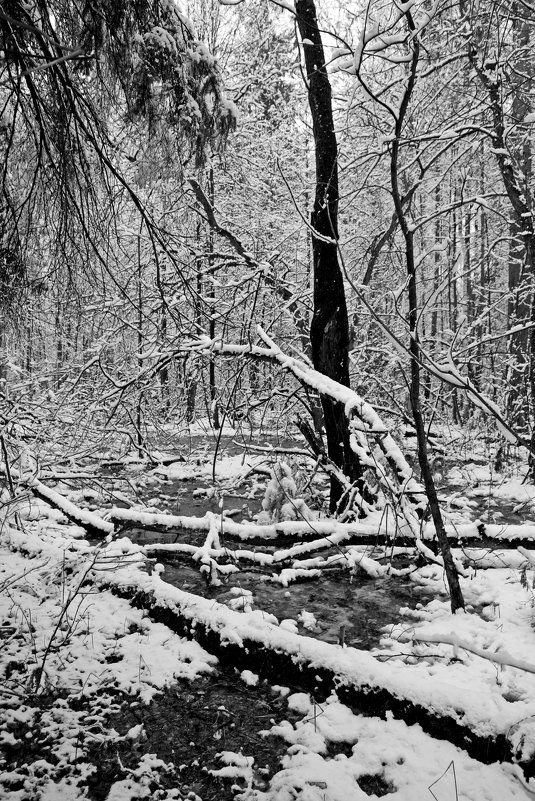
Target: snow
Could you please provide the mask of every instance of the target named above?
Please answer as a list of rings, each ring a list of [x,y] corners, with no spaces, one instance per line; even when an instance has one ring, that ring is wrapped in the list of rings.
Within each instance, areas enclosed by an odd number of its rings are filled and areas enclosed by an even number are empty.
[[[451,744],[434,740],[418,728],[393,719],[364,718],[354,714],[333,696],[319,705],[302,692],[289,696],[289,708],[304,717],[294,725],[284,721],[273,726],[265,736],[279,735],[289,744],[280,770],[273,776],[267,791],[252,788],[253,758],[236,752],[220,752],[221,767],[212,771],[216,777],[242,782],[235,790],[243,801],[277,801],[293,798],[295,792],[317,801],[369,797],[356,782],[364,776],[379,776],[391,789],[390,798],[410,800],[420,797],[433,782],[434,793],[449,792],[450,764],[454,763],[460,799],[497,801],[527,797],[519,770],[512,766],[491,765],[483,767]],[[473,673],[477,654],[460,664],[442,664],[435,658],[422,659],[415,664],[404,663],[395,656],[403,647],[408,655],[419,648],[422,656],[430,652],[423,640],[426,635],[435,649],[452,647],[439,644],[440,632],[453,621],[446,602],[435,601],[412,615],[413,636],[403,644],[392,629],[379,649],[383,655],[391,649],[394,656],[384,664],[369,654],[323,643],[296,634],[296,621],[283,621],[280,627],[267,622],[257,614],[236,612],[212,601],[197,598],[162,583],[158,575],[149,576],[126,564],[110,574],[98,573],[98,584],[136,585],[152,592],[168,607],[178,602],[198,620],[207,622],[230,640],[256,639],[320,665],[332,665],[345,682],[379,681],[399,694],[454,716],[484,734],[513,732],[513,738],[527,754],[535,744],[529,721],[535,710],[530,681],[513,667],[504,668],[511,678],[496,686],[496,671],[486,662]],[[51,662],[50,672],[68,688],[81,688],[85,698],[97,697],[106,676],[126,692],[147,700],[178,675],[194,676],[209,669],[213,661],[197,644],[183,641],[103,589],[91,598],[94,622],[91,641],[69,646],[69,664],[58,674],[59,663]],[[455,616],[458,649],[467,637],[472,643],[486,636],[486,650],[490,653],[499,640],[510,650],[506,634],[514,623],[520,629],[512,641],[525,640],[524,653],[530,649],[526,635],[531,629],[531,607],[525,605],[525,590],[517,583],[498,590],[486,574],[470,582],[473,598],[486,599],[490,607],[499,595],[503,607],[500,619],[484,621],[478,615]],[[108,799],[150,798],[151,777],[165,766],[156,759],[144,758],[135,772],[112,785]],[[45,632],[50,601],[40,602],[39,584],[54,574],[51,545],[46,556],[24,580],[37,594],[19,591],[36,609],[36,617]],[[53,731],[64,740],[58,751],[69,758],[68,736],[77,719],[68,708],[63,708],[60,725],[55,724]],[[78,767],[69,789],[59,782],[49,782],[48,792],[61,791],[63,797],[80,798],[78,781],[83,771]],[[15,553],[2,562],[7,576],[23,575],[28,562]],[[124,540],[109,546],[109,556],[133,558],[137,551]],[[329,758],[327,743],[353,743],[352,753]],[[432,566],[417,575],[423,581],[440,581],[440,568]],[[30,718],[32,710],[16,707],[9,710],[7,721]],[[124,735],[134,743],[145,735],[140,723]],[[245,669],[240,678],[251,687],[259,682],[257,675]],[[231,587],[228,595],[236,600],[248,596],[240,587]],[[304,610],[299,616],[301,624],[312,626],[315,618]],[[481,690],[474,684],[474,675],[484,682]],[[518,603],[523,600],[525,612],[519,616]]]
[[[200,598],[164,583],[155,576],[146,576],[133,567],[119,570],[104,578],[107,585],[135,587],[152,594],[156,603],[166,607],[179,609],[182,616],[199,622],[216,631],[223,641],[242,643],[249,641],[289,654],[296,662],[307,661],[313,666],[324,667],[338,675],[340,683],[357,686],[382,686],[398,698],[404,698],[452,718],[483,737],[505,735],[514,729],[516,739],[530,732],[535,725],[531,718],[535,713],[535,701],[530,696],[508,701],[487,677],[481,686],[474,687],[459,666],[446,665],[430,669],[426,663],[409,664],[392,658],[385,663],[368,653],[352,648],[344,648],[296,634],[282,626],[276,626],[249,613],[236,612],[212,600]],[[437,583],[442,572],[440,568],[431,566],[428,577]],[[480,624],[478,615],[466,615],[464,619]],[[462,623],[463,617],[455,616],[455,624]],[[473,586],[473,580],[467,580],[467,587]],[[393,648],[401,648],[397,639]]]
[[[317,624],[317,620],[313,613],[309,612],[305,610],[301,610],[303,611],[298,615],[298,619],[301,623],[304,628],[312,631],[316,628]]]
[[[463,639],[453,632],[441,634],[435,634],[433,631],[427,632],[425,627],[418,630],[416,637],[418,642],[431,643],[438,643],[452,646],[456,655],[459,653],[459,649],[463,649],[475,655],[488,660],[497,665],[519,668],[524,671],[535,674],[535,664],[522,659],[518,659],[512,656],[505,648],[498,646],[489,651],[489,648],[479,648],[471,643]],[[404,642],[404,638],[400,638],[400,642]]]
[[[165,514],[113,507],[105,517],[119,523],[138,524],[147,528],[196,531],[217,531],[245,541],[252,539],[270,540],[280,537],[295,538],[317,536],[313,539],[267,554],[257,551],[234,551],[235,557],[252,559],[262,564],[279,563],[296,556],[342,544],[350,538],[366,538],[382,535],[393,539],[399,534],[420,539],[426,541],[435,539],[436,533],[433,523],[420,524],[417,533],[413,526],[381,513],[370,514],[365,522],[344,523],[334,519],[284,520],[269,524],[259,524],[251,522],[238,523],[225,516],[209,514],[202,517],[195,517]],[[483,536],[500,541],[507,541],[516,539],[535,540],[535,523],[509,524],[485,523],[475,520],[469,523],[452,522],[445,525],[448,537],[477,539]],[[146,547],[147,554],[182,552],[197,553],[198,547],[187,544],[155,544]],[[356,558],[364,569],[370,568],[369,575],[375,575],[385,571],[358,554]],[[212,548],[208,554],[214,558],[231,552],[229,548],[216,550]],[[519,497],[530,501],[533,497],[529,489],[519,490]],[[486,490],[472,490],[473,496],[486,495]],[[505,489],[497,492],[508,498],[510,490]]]
[[[224,767],[219,769],[212,769],[209,771],[212,775],[223,778],[231,778],[242,779],[246,781],[248,785],[252,785],[253,775],[252,768],[254,761],[254,757],[247,757],[242,754],[228,751],[224,751],[217,755],[218,759],[224,764]]]
[[[534,575],[535,551],[479,548],[455,551],[455,557],[476,566],[460,578],[468,612],[452,616],[444,590],[444,572],[438,561],[409,572],[415,588],[427,588],[434,600],[404,612],[400,623],[385,627],[381,641],[372,653],[323,642],[298,631],[318,635],[317,617],[306,610],[281,621],[253,606],[254,592],[239,586],[239,576],[232,576],[223,603],[201,598],[165,583],[157,565],[150,576],[146,571],[146,553],[158,553],[171,546],[138,547],[125,537],[104,543],[96,552],[57,514],[40,501],[31,508],[24,533],[4,524],[0,568],[0,586],[10,585],[10,596],[0,593],[3,649],[0,653],[0,680],[35,682],[48,643],[62,644],[47,655],[41,689],[65,693],[38,722],[54,738],[54,763],[31,767],[42,798],[83,799],[91,766],[78,739],[88,711],[79,712],[69,699],[83,699],[99,722],[98,742],[112,744],[122,737],[136,748],[147,736],[142,720],[121,735],[105,725],[102,701],[110,687],[144,704],[182,677],[190,681],[213,670],[217,660],[195,643],[186,641],[109,592],[109,588],[137,588],[153,597],[159,606],[215,631],[223,642],[265,646],[337,675],[340,686],[383,687],[394,696],[458,721],[482,738],[503,735],[524,762],[535,754]],[[264,737],[281,737],[287,750],[281,765],[261,790],[255,782],[258,771],[245,741],[241,751],[221,751],[211,775],[234,784],[235,797],[244,801],[289,801],[294,798],[330,801],[375,797],[363,789],[370,777],[388,791],[388,798],[405,801],[435,796],[442,801],[497,801],[528,798],[532,794],[517,765],[482,765],[458,748],[388,715],[386,720],[355,714],[333,694],[325,702],[276,686],[272,690],[288,697],[288,709],[300,719],[267,724]],[[387,570],[374,552],[343,543],[347,537],[378,531],[380,517],[351,524],[328,520],[282,521],[263,526],[235,523],[211,512],[199,519],[130,510],[113,510],[109,518],[207,532],[202,547],[179,542],[170,547],[189,553],[211,575],[217,557],[227,551],[220,543],[221,527],[241,538],[310,535],[316,539],[257,555],[266,565],[291,560],[277,579],[283,584],[300,577],[321,576],[324,568],[341,560],[378,578]],[[451,482],[470,475],[475,483],[458,498],[463,517],[472,498],[491,493],[531,511],[535,490],[515,478],[490,473],[487,466],[469,464],[449,472]],[[111,788],[108,798],[117,801],[153,797],[151,789],[168,767],[155,755],[147,754]],[[18,727],[36,727],[39,713],[31,703],[15,703],[3,694],[0,739],[5,747],[18,747]],[[81,602],[73,615],[77,628],[68,639],[53,627],[71,594]],[[533,538],[535,525],[528,520],[516,526],[485,525],[486,531],[503,540],[520,534]],[[245,666],[238,679],[252,690],[262,688],[262,677]],[[477,520],[449,529],[476,538],[481,523]],[[336,544],[343,552],[319,558],[313,551]],[[10,677],[5,666],[18,661],[22,666]],[[81,579],[89,581],[90,595],[81,590]],[[161,798],[179,797],[172,791],[161,791]],[[251,558],[255,552],[242,550],[239,558]],[[0,779],[0,794],[8,778],[7,771]],[[425,527],[424,539],[432,534],[432,526]],[[28,613],[38,634],[27,625]],[[277,500],[264,512],[280,508]],[[8,790],[7,801],[15,801],[15,794]],[[417,545],[430,558],[426,544]],[[290,481],[283,470],[278,478]]]
[[[212,670],[217,660],[195,643],[179,637],[111,593],[86,587],[78,591],[70,613],[57,628],[66,600],[77,587],[79,578],[95,560],[87,546],[77,542],[73,550],[68,540],[39,544],[32,534],[18,536],[4,532],[0,563],[0,613],[2,621],[10,626],[7,634],[3,632],[0,656],[0,734],[3,742],[19,748],[26,732],[50,739],[52,747],[48,760],[30,761],[13,777],[14,781],[23,780],[30,795],[9,790],[9,774],[0,773],[0,797],[7,799],[80,799],[86,797],[87,776],[93,771],[85,748],[95,742],[112,743],[120,738],[117,732],[106,725],[106,705],[110,709],[118,692],[145,703],[179,678],[191,680]],[[143,757],[138,773],[113,787],[107,799],[150,798],[149,788],[156,764]],[[56,700],[42,708],[33,704],[31,692],[24,694],[24,686],[40,693],[53,691]],[[34,555],[31,559],[5,548],[6,541],[13,547],[18,543]],[[93,719],[92,732],[79,739],[88,719]],[[125,736],[131,740],[142,737],[142,730],[130,730]],[[40,687],[35,684],[41,668],[43,675]],[[143,787],[148,788],[145,796],[138,793]],[[123,552],[124,543],[115,550]]]
[[[291,13],[295,14],[295,7],[294,3],[289,0],[273,0],[274,3],[284,9],[291,12]]]
[[[153,798],[153,793],[151,787],[161,771],[165,772],[168,766],[161,760],[150,754],[146,754],[141,759],[138,768],[134,770],[128,769],[123,769],[130,774],[126,779],[115,782],[110,789],[106,801],[137,801],[140,799],[149,799]],[[175,791],[169,791],[165,796],[161,796],[165,801],[181,797]]]
[[[224,456],[216,460],[215,465],[217,479],[242,479],[249,474],[251,470],[265,461],[263,457],[248,456],[247,459],[239,455],[234,456]],[[177,481],[187,478],[212,478],[213,467],[212,462],[202,461],[197,466],[185,461],[177,461],[166,467],[159,467],[155,470],[164,474],[169,481]]]
[[[240,677],[243,682],[249,686],[255,686],[258,684],[259,678],[257,674],[255,674],[248,670],[244,670],[240,673]]]
[[[45,514],[42,501],[48,502],[56,508],[52,510],[47,510],[46,515],[50,518],[61,519],[61,512],[67,518],[83,526],[87,526],[105,535],[113,533],[114,526],[95,513],[77,506],[57,491],[45,485],[33,475],[26,476],[12,469],[11,474],[21,480],[21,486],[34,492],[40,497],[38,501],[31,500],[29,504],[28,519]],[[18,504],[25,502],[25,496],[16,499]],[[34,503],[34,511],[31,510]]]
[[[357,782],[361,778],[378,777],[388,789],[387,798],[393,801],[415,801],[431,797],[430,786],[438,801],[501,801],[505,799],[528,799],[529,793],[517,768],[498,764],[491,764],[483,768],[459,749],[445,741],[435,740],[424,733],[418,725],[409,726],[388,716],[385,721],[375,717],[364,718],[356,715],[339,702],[334,693],[324,704],[316,705],[307,695],[289,696],[289,706],[302,712],[305,717],[294,726],[287,721],[274,726],[264,732],[265,736],[281,736],[290,746],[283,760],[283,767],[273,778],[268,792],[255,791],[237,796],[242,801],[288,801],[296,797],[310,801],[342,801],[374,798],[363,791]],[[353,743],[351,755],[341,753],[330,759],[325,758],[328,743]],[[453,792],[455,775],[457,794]]]

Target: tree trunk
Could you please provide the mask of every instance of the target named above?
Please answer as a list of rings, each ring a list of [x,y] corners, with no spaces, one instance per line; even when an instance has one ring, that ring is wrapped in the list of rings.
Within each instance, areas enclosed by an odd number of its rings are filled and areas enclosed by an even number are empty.
[[[137,277],[138,305],[137,312],[138,316],[137,323],[138,368],[140,372],[143,368],[143,360],[141,357],[144,345],[143,316],[143,269],[142,260],[141,237],[142,225],[137,238]],[[141,386],[138,391],[136,410],[136,442],[139,459],[142,459],[144,454],[144,445],[142,433],[143,419],[143,389]]]
[[[429,458],[424,418],[421,408],[421,363],[422,359],[418,327],[419,309],[418,300],[417,269],[414,248],[414,229],[409,223],[403,205],[399,187],[400,157],[400,144],[405,118],[415,84],[420,50],[420,46],[412,14],[408,10],[405,14],[412,41],[412,53],[409,73],[397,116],[391,150],[390,171],[392,195],[395,209],[405,244],[405,254],[408,283],[408,297],[409,301],[408,318],[410,341],[410,381],[409,392],[411,409],[416,431],[418,458],[429,506],[442,556],[449,592],[452,612],[464,608],[464,601],[457,572],[446,533]]]
[[[314,368],[345,386],[349,386],[349,330],[343,277],[338,258],[338,162],[337,141],[334,129],[331,88],[325,64],[325,60],[314,0],[296,0],[296,19],[303,46],[307,79],[308,97],[312,120],[315,149],[316,183],[315,200],[311,216],[314,293],[314,308],[310,335]],[[357,482],[360,492],[364,492],[363,471],[358,459],[351,449],[347,421],[343,408],[328,398],[322,397],[328,456],[340,467],[352,482]],[[335,479],[331,477],[330,509],[335,512],[343,490]]]
[[[216,329],[214,316],[215,310],[214,264],[214,232],[212,226],[208,226],[208,230],[207,247],[208,251],[207,290],[207,295],[210,299],[210,308],[209,335],[211,339],[215,339]],[[220,426],[219,409],[217,399],[217,390],[216,381],[215,362],[214,358],[210,355],[209,366],[209,397],[210,405],[209,414],[214,430],[219,430]],[[211,166],[208,171],[207,184],[209,200],[213,209],[215,202],[215,188],[213,167]]]

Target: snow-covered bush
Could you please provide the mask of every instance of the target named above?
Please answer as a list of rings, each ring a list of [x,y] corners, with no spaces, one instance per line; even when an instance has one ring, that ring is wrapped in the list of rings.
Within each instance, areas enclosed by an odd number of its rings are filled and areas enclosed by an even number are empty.
[[[257,520],[259,524],[267,524],[281,521],[302,519],[309,520],[314,519],[314,514],[302,498],[297,497],[298,491],[290,466],[286,462],[278,460],[271,470],[271,477],[267,484],[264,498],[262,502],[262,510],[259,514]]]

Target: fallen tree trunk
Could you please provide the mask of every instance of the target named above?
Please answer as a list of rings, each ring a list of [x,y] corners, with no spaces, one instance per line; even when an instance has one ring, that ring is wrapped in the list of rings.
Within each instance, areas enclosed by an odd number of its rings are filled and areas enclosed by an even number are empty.
[[[414,546],[416,541],[414,535],[402,533],[394,526],[390,529],[378,524],[359,522],[343,523],[333,519],[285,521],[263,525],[252,523],[238,523],[231,519],[215,515],[214,519],[221,537],[233,541],[246,541],[252,545],[279,545],[291,538],[312,542],[319,548],[337,544],[390,545],[394,544],[404,548]],[[488,524],[477,521],[447,528],[447,535],[452,545],[475,547],[498,545],[504,548],[535,543],[535,525],[530,524],[510,525]],[[135,529],[178,536],[188,532],[207,532],[212,524],[212,516],[196,517],[147,512],[113,507],[106,515],[107,519],[123,529]],[[431,523],[422,528],[421,539],[427,542],[435,541],[435,530]]]
[[[33,475],[26,477],[13,468],[8,469],[4,463],[0,463],[0,474],[9,475],[18,482],[17,486],[21,489],[28,489],[34,495],[65,515],[69,521],[84,528],[91,537],[104,537],[114,533],[115,527],[113,523],[105,520],[95,513],[77,506],[58,492],[46,486]]]
[[[224,537],[244,541],[256,540],[260,542],[271,542],[279,538],[299,537],[305,539],[312,539],[324,536],[336,537],[346,535],[378,537],[378,525],[362,523],[342,523],[334,519],[283,521],[259,525],[255,523],[238,523],[231,519],[218,515],[214,516],[210,513],[202,517],[196,517],[146,512],[114,507],[107,513],[107,519],[123,527],[128,526],[146,530],[165,531],[169,533],[189,531],[209,531],[214,521],[217,526],[219,534]]]
[[[165,584],[158,577],[118,573],[99,578],[99,583],[139,608],[146,609],[154,619],[179,634],[196,640],[225,664],[240,670],[249,669],[273,683],[282,683],[296,690],[308,691],[320,702],[335,691],[341,701],[357,713],[385,718],[389,714],[410,724],[418,723],[424,731],[438,739],[446,739],[483,763],[505,761],[518,763],[527,777],[535,775],[535,759],[531,753],[518,755],[507,733],[525,725],[526,705],[519,704],[519,710],[498,695],[483,706],[489,716],[475,722],[464,710],[473,707],[471,688],[452,688],[427,674],[410,675],[411,668],[393,663],[384,664],[365,652],[321,642],[309,637],[294,635],[262,619],[263,612],[238,613],[211,599],[204,599]]]
[[[31,490],[34,495],[60,511],[72,522],[86,529],[90,536],[106,536],[114,533],[115,528],[113,524],[94,513],[86,509],[82,509],[74,504],[56,491],[46,486],[36,479],[32,478],[26,482],[26,486]]]
[[[414,476],[414,472],[387,428],[373,407],[353,390],[326,376],[302,360],[286,355],[266,333],[261,326],[257,326],[257,333],[268,347],[232,344],[202,336],[185,344],[178,352],[218,353],[224,356],[241,356],[278,362],[283,368],[292,373],[299,382],[342,406],[350,428],[351,446],[365,467],[373,471],[390,499],[395,498],[402,507],[405,500],[409,502],[412,510],[422,510],[428,505],[424,490]],[[375,443],[382,452],[391,471],[393,480],[372,454],[369,443]]]
[[[399,527],[392,530],[372,523],[357,522],[343,523],[334,519],[285,521],[264,525],[252,523],[237,523],[231,519],[209,513],[203,517],[170,515],[113,507],[104,517],[78,506],[34,477],[21,482],[17,472],[12,470],[13,477],[19,479],[19,487],[25,487],[37,497],[63,513],[72,522],[84,528],[91,538],[100,538],[134,529],[179,537],[188,532],[208,533],[212,525],[216,527],[218,535],[226,540],[237,542],[245,541],[252,545],[284,545],[290,538],[309,543],[306,548],[299,544],[293,547],[309,553],[337,545],[364,545],[414,547],[416,540],[412,534],[399,533]],[[451,545],[477,548],[486,547],[515,548],[535,543],[535,525],[508,525],[486,524],[479,521],[447,528],[447,534]],[[428,542],[435,541],[435,530],[429,523],[421,530],[421,540]],[[280,554],[277,561],[282,561],[296,554]],[[6,472],[0,464],[0,472]],[[165,551],[165,543],[160,550]]]

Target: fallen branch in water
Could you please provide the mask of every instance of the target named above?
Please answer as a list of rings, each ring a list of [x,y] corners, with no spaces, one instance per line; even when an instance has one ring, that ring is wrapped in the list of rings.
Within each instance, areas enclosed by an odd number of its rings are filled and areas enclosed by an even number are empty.
[[[416,541],[411,532],[396,525],[388,526],[381,522],[358,521],[347,523],[331,518],[283,521],[260,525],[254,522],[238,523],[226,517],[215,515],[216,525],[222,526],[225,538],[258,543],[283,539],[296,538],[311,540],[328,539],[331,544],[394,544],[402,546],[414,546]],[[106,519],[120,526],[181,535],[186,531],[209,531],[212,518],[164,514],[114,507],[106,513]],[[501,547],[517,547],[518,543],[535,542],[535,525],[505,525],[489,524],[476,521],[465,524],[447,527],[448,538],[455,544],[480,547],[485,538],[499,543]],[[421,539],[426,542],[433,541],[435,537],[434,526],[429,523],[422,528]]]

